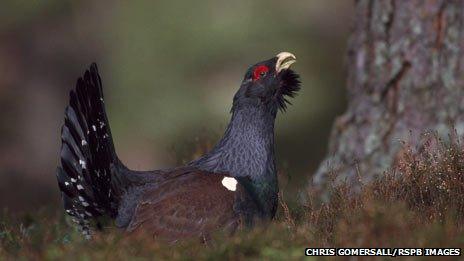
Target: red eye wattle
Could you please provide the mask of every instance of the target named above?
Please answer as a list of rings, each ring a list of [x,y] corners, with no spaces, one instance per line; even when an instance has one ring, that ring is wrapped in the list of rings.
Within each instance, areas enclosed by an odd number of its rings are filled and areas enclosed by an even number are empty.
[[[259,65],[261,66],[256,67],[253,72],[253,81],[255,81],[259,79],[266,74],[269,70],[269,68],[268,67],[264,65]]]

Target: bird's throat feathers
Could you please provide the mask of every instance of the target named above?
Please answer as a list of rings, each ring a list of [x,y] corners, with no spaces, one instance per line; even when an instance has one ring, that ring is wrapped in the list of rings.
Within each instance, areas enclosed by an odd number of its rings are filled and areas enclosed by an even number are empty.
[[[238,105],[234,104],[232,111],[232,118],[227,128],[223,137],[211,151],[191,164],[208,171],[215,172],[223,172],[235,177],[249,177],[254,180],[263,180],[276,178],[274,150],[274,125],[276,113],[274,109],[263,106],[254,106]]]

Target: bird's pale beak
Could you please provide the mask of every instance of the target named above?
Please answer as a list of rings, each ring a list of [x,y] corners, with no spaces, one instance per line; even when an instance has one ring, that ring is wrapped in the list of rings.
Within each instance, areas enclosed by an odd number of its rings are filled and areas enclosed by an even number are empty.
[[[296,57],[294,54],[287,52],[282,52],[276,55],[277,59],[276,66],[276,72],[279,73],[283,70],[288,69],[292,64],[296,62]]]

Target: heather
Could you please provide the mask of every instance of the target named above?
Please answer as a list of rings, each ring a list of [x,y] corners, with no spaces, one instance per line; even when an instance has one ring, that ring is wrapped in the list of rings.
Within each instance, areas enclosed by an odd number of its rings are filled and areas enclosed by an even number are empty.
[[[304,248],[309,247],[464,247],[464,231],[462,226],[464,202],[463,192],[464,188],[464,149],[459,138],[451,138],[445,141],[432,134],[426,137],[419,148],[405,143],[394,167],[371,182],[362,181],[362,172],[355,182],[336,182],[336,172],[332,176],[332,180],[323,191],[331,197],[323,197],[319,191],[311,188],[304,192],[307,196],[305,200],[300,202],[287,202],[284,191],[280,195],[280,204],[276,220],[269,224],[238,232],[234,235],[216,234],[206,243],[198,239],[185,240],[174,245],[155,240],[148,235],[126,235],[110,227],[95,235],[92,240],[85,240],[59,209],[42,209],[26,214],[3,212],[0,225],[0,259],[72,259],[85,260],[97,258],[105,258],[119,260],[132,258],[147,259],[171,259],[176,260],[225,258],[230,259],[260,258],[269,259],[304,259]]]

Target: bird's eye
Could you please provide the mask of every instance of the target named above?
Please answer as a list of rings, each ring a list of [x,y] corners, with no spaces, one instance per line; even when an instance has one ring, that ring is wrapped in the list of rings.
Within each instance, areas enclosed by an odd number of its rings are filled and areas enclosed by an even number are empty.
[[[260,65],[255,68],[253,72],[253,81],[255,81],[265,76],[269,70],[269,68],[268,67],[264,65]]]

